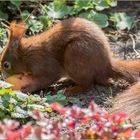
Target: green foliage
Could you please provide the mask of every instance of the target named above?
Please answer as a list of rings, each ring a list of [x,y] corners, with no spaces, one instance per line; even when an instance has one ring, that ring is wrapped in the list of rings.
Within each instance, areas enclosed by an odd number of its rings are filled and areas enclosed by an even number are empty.
[[[37,110],[40,112],[52,112],[51,108],[49,108],[49,104],[51,104],[57,102],[63,105],[67,105],[69,102],[74,103],[75,103],[78,101],[74,98],[68,98],[61,92],[63,91],[59,91],[55,94],[57,95],[48,95],[43,98],[42,98],[38,95],[28,95],[23,93],[19,91],[14,91],[10,88],[11,86],[12,85],[5,82],[1,81],[0,82],[0,119],[11,117],[14,118],[28,118],[31,111],[33,110]]]
[[[105,9],[112,7],[110,6],[115,6],[111,3],[113,2],[117,2],[114,0],[115,1],[107,0],[85,0],[87,1],[81,0],[77,0],[75,1],[75,5],[73,7],[67,6],[65,2],[63,1],[62,1],[58,3],[57,0],[56,0],[48,5],[44,5],[45,12],[44,12],[46,16],[48,16],[54,20],[55,19],[62,19],[71,16],[76,15],[87,19],[92,21],[96,23],[101,27],[107,27],[109,25],[108,22],[108,16],[106,14],[102,14],[100,11],[104,10]],[[97,12],[98,10],[99,12]]]
[[[33,109],[37,109],[37,110],[46,108],[47,107],[43,104],[45,103],[40,97],[40,100],[31,100],[34,98],[32,97],[37,98],[34,96],[32,95],[30,96],[17,91],[13,91],[10,89],[1,89],[0,92],[0,112],[4,112],[0,115],[0,118],[5,118],[9,117],[16,118],[25,118],[29,117],[29,112],[33,110]]]
[[[109,18],[114,23],[114,27],[118,29],[126,29],[130,30],[132,26],[133,24],[134,26],[134,20],[130,17],[128,16],[124,13],[119,13],[111,14],[111,18],[109,14],[106,14],[105,10],[110,8],[113,7],[117,6],[117,0],[75,0],[73,6],[67,5],[67,4],[66,0],[55,0],[51,2],[46,1],[45,3],[39,3],[39,1],[31,2],[33,1],[11,0],[8,2],[4,1],[0,2],[0,15],[1,19],[7,20],[9,18],[18,16],[19,19],[19,17],[26,21],[26,22],[28,26],[28,32],[31,36],[32,33],[33,35],[42,31],[47,28],[51,27],[53,23],[57,21],[57,20],[61,20],[72,16],[79,16],[87,19],[92,21],[96,23],[101,27],[104,28],[109,26],[110,21]],[[31,6],[31,5],[35,7],[34,9],[30,10],[29,6]],[[25,8],[20,8],[25,6],[26,4]],[[13,18],[11,19],[14,20]]]
[[[10,0],[11,3],[18,9],[20,9],[20,6],[22,2],[22,0]]]
[[[30,13],[26,10],[22,12],[21,15],[24,20],[26,20],[28,27],[29,31],[30,30],[29,34],[33,34],[34,35],[36,33],[40,32],[43,28],[43,23],[42,25],[41,21],[37,20],[37,17],[33,16],[34,15],[30,16]]]
[[[67,6],[66,7],[65,1],[63,1],[55,0],[55,1],[51,3],[47,6],[46,5],[47,15],[51,18],[55,19],[59,19],[63,18],[71,12],[72,8]]]
[[[46,101],[50,104],[57,102],[58,102],[63,105],[67,105],[69,101],[66,97],[66,96],[63,95],[62,91],[58,91],[60,92],[57,92],[57,94],[52,96],[50,95],[46,96]]]
[[[74,11],[88,10],[89,8],[93,8],[92,0],[85,0],[87,1],[81,0],[76,0],[75,3],[74,7]]]
[[[103,11],[101,10],[107,9],[111,7],[117,6],[117,1],[115,0],[93,0],[94,6],[95,4],[95,9],[98,11]]]
[[[7,19],[8,17],[7,13],[5,13],[2,11],[0,11],[0,17],[3,19]]]
[[[0,28],[0,52],[2,52],[3,48],[3,47],[6,43],[7,41],[6,30],[4,28]]]
[[[131,17],[126,15],[126,13],[114,13],[113,15],[112,13],[111,19],[115,24],[115,26],[118,27],[116,28],[121,30],[128,29],[128,30],[132,29],[133,26],[134,28],[134,19]]]
[[[79,15],[79,16],[83,18],[85,18],[94,22],[100,26],[101,27],[107,27],[109,23],[108,24],[108,19],[107,15],[100,13],[98,13],[92,10],[93,11],[83,12]]]

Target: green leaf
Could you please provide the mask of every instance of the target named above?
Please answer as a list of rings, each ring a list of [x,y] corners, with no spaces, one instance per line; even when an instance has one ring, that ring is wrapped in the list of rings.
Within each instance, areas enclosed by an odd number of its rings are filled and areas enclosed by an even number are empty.
[[[4,112],[0,110],[0,118],[6,118],[7,117]]]
[[[41,97],[38,95],[30,95],[29,98],[30,98],[30,102],[35,103],[35,102],[38,103],[39,102],[40,104],[41,100]]]
[[[96,12],[92,10],[93,11],[84,12],[79,15],[80,17],[85,18],[96,23],[98,25],[103,28],[108,26],[109,22],[108,24],[108,19],[107,15],[99,13]]]
[[[101,11],[110,7],[107,1],[103,0],[98,1],[96,4],[95,2],[96,7],[95,5],[96,10]]]
[[[0,10],[0,18],[2,19],[6,19],[7,21],[8,17],[8,14],[3,12]]]
[[[112,14],[112,16],[110,18],[110,20],[114,22],[117,28],[121,30],[128,29],[129,30],[133,27],[134,23],[134,19],[131,17],[126,15],[126,13],[116,13]]]
[[[102,0],[100,1],[105,1],[109,4],[107,5],[113,6],[111,7],[117,6],[117,0]]]
[[[49,107],[45,108],[44,111],[46,111],[50,113],[54,111]],[[43,112],[43,111],[42,110],[42,112]]]
[[[5,94],[1,97],[2,99],[2,100],[9,103],[10,101],[11,95],[9,94]]]
[[[12,84],[8,83],[7,82],[3,81],[0,80],[0,86],[1,88],[11,88],[12,87]],[[6,89],[9,90],[9,89]],[[11,89],[10,89],[11,90]],[[11,92],[11,91],[10,92]]]
[[[45,25],[47,25],[49,21],[49,20],[48,16],[39,16],[40,21]]]
[[[5,108],[4,106],[1,102],[0,105],[0,110],[6,111],[4,110],[6,110],[6,106]]]
[[[19,101],[20,101],[24,102],[29,100],[29,96],[19,91],[13,91],[13,95],[14,93],[15,95]]]
[[[44,106],[36,104],[29,104],[27,105],[28,109],[32,110],[35,109],[39,109],[37,110],[41,109],[44,109]]]
[[[43,28],[43,24],[39,21],[34,19],[29,19],[27,22],[30,30],[32,33],[33,34],[40,32]]]
[[[108,4],[111,4],[109,5],[113,7],[117,6],[117,0],[109,0],[112,1]]]
[[[101,11],[105,9],[110,8],[110,6],[113,7],[117,5],[117,0],[94,0],[92,1],[95,6],[95,8],[97,11]]]
[[[28,114],[27,111],[23,110],[21,107],[17,106],[16,106],[15,110],[18,114],[19,113],[26,115]]]
[[[12,89],[1,89],[0,91],[0,95],[8,94],[12,92]]]
[[[11,3],[17,7],[17,9],[19,9],[22,2],[21,0],[10,0]]]
[[[9,39],[7,38],[7,34],[6,34],[7,31],[6,31],[6,29],[3,28],[0,28],[0,53],[2,52],[4,47],[4,48],[7,41]],[[0,88],[2,84],[1,84],[1,80],[0,80]],[[2,81],[4,83],[4,81]],[[4,85],[6,85],[5,83]],[[1,17],[1,14],[0,17]],[[6,82],[5,82],[6,83]]]
[[[15,118],[27,118],[29,116],[27,111],[23,110],[21,107],[17,106],[16,105],[15,110],[14,112],[11,112],[11,116]]]
[[[39,19],[44,26],[44,28],[52,26],[52,24],[53,24],[51,19],[47,16],[39,16]]]
[[[34,16],[30,16],[30,13],[26,10],[24,10],[21,14],[22,18],[27,21],[27,24],[30,31],[32,31],[29,33],[35,35],[33,34],[38,33],[43,29],[43,25],[42,22],[41,22],[37,19],[38,18]]]
[[[4,108],[5,106],[7,110],[9,107],[11,96],[10,94],[3,94],[5,95],[1,96],[2,103],[4,106]]]
[[[74,7],[77,11],[81,11],[82,9],[86,10],[90,8],[93,8],[92,1],[93,0],[76,0],[75,2],[75,6]]]
[[[72,8],[68,6],[66,6],[65,2],[61,1],[63,2],[58,1],[60,2],[57,1],[55,1],[51,3],[47,6],[47,12],[48,16],[55,19],[60,19],[65,17],[63,16],[69,15],[70,11],[71,13]]]
[[[26,10],[22,11],[21,15],[24,20],[28,17],[29,17],[30,13]]]
[[[14,118],[23,118],[21,119],[26,118],[29,116],[27,115],[25,115],[21,113],[15,112],[11,112],[11,117]]]
[[[66,96],[63,96],[65,95],[61,92],[63,91],[58,91],[56,95],[51,96],[51,95],[46,96],[46,102],[50,104],[57,102],[63,105],[69,104],[68,103],[68,98],[67,100]]]
[[[109,25],[108,20],[108,19],[107,15],[99,13],[97,13],[93,11],[93,21],[98,25],[103,28],[108,26]]]
[[[9,100],[10,104],[12,104],[17,105],[18,101],[16,99],[12,98],[10,98],[10,102]]]

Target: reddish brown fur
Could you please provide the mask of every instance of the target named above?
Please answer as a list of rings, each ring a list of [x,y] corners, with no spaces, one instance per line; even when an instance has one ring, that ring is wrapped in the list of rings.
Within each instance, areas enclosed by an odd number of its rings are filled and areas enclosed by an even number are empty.
[[[127,113],[130,117],[131,120],[135,123],[136,123],[140,122],[140,82],[138,82],[127,90],[122,93],[119,94],[115,99],[114,105],[113,108],[111,108],[110,112],[119,112],[117,111]]]
[[[68,77],[78,85],[81,87],[75,89],[81,90],[90,89],[95,83],[102,84],[106,84],[109,78],[124,78],[131,81],[135,81],[137,76],[139,76],[140,68],[140,61],[133,61],[133,63],[124,61],[118,61],[111,58],[108,40],[101,29],[97,25],[92,22],[79,18],[70,18],[72,19],[65,20],[55,25],[49,30],[42,33],[41,34],[26,38],[23,37],[22,39],[18,38],[14,40],[10,38],[7,48],[4,52],[2,56],[2,67],[3,75],[7,76],[12,75],[18,73],[30,73],[34,79],[33,84],[23,88],[23,91],[27,91],[32,92],[39,89],[46,88],[64,76]],[[13,67],[9,70],[4,70],[3,65],[4,61],[10,61]],[[16,34],[20,28],[20,23],[19,25],[11,29],[13,34]],[[133,64],[138,62],[138,66]]]
[[[17,38],[21,38],[25,32],[26,30],[25,23],[23,22],[21,22],[17,24],[16,21],[12,21],[14,22],[11,22],[10,27],[10,37],[13,37],[10,39]]]

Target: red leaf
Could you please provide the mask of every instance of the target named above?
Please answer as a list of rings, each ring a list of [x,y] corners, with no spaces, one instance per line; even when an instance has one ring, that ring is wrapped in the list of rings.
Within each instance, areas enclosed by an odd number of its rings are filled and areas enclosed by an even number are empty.
[[[19,131],[15,131],[10,133],[6,135],[6,139],[9,140],[21,140],[21,130],[17,130]]]
[[[31,132],[32,128],[32,126],[30,125],[26,126],[28,127],[22,128],[22,137],[24,138],[28,137]]]
[[[75,127],[75,122],[72,121],[67,124],[67,125],[69,129],[74,129]]]
[[[53,104],[49,107],[53,108],[51,109],[56,111],[63,115],[65,114],[66,110],[65,108],[58,103],[55,103]]]
[[[94,113],[93,118],[97,121],[101,120],[101,115],[99,114],[95,114]]]
[[[91,119],[92,118],[86,117],[84,117],[80,119],[81,122],[85,124],[88,124]]]
[[[95,105],[94,101],[92,100],[90,103],[89,107],[88,108],[92,111],[94,111]]]
[[[140,130],[135,130],[133,134],[134,136],[132,137],[136,138],[139,138],[140,140]]]

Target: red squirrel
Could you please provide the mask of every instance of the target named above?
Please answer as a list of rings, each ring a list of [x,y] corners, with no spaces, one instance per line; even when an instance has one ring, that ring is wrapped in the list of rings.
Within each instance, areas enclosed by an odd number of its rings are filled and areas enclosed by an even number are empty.
[[[24,92],[33,92],[37,90],[46,88],[57,81],[62,77],[67,76],[71,80],[76,83],[76,86],[68,88],[65,93],[69,95],[80,92],[89,90],[95,84],[107,84],[110,77],[116,79],[123,78],[132,82],[136,81],[140,71],[140,60],[132,61],[118,60],[114,60],[111,55],[109,43],[107,38],[102,30],[94,23],[90,21],[80,18],[69,18],[58,23],[48,30],[41,33],[37,35],[29,37],[24,37],[26,30],[24,22],[17,23],[13,21],[10,26],[10,34],[9,41],[5,50],[3,51],[1,59],[1,65],[2,73],[3,77],[7,77],[11,76],[15,74],[28,74],[32,76],[33,80],[32,84],[30,84],[25,86],[20,89]]]
[[[140,82],[138,82],[136,83],[128,89],[126,90],[122,93],[121,93],[116,97],[115,98],[113,107],[110,110],[110,112],[123,112],[129,115],[130,118],[132,122],[136,124],[137,123],[139,122],[140,124]]]

